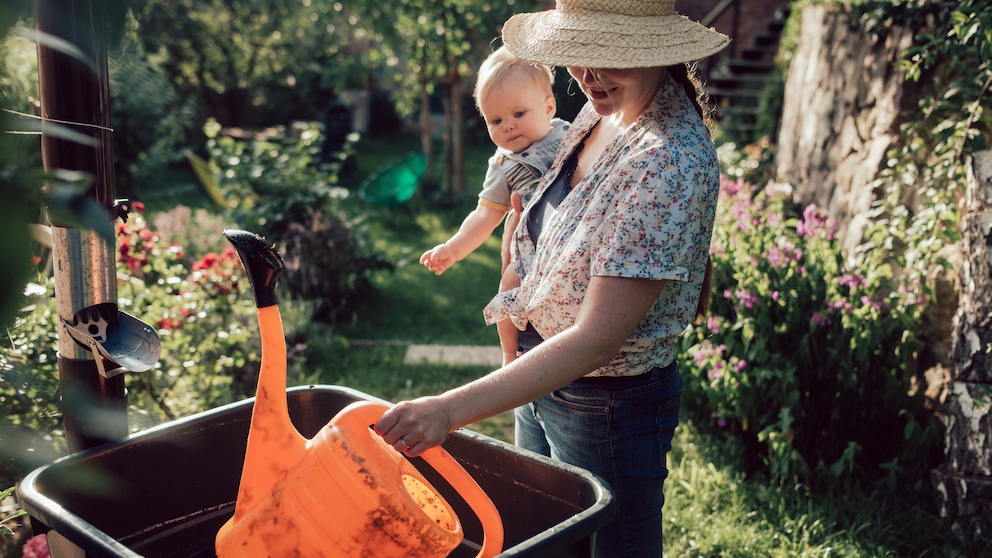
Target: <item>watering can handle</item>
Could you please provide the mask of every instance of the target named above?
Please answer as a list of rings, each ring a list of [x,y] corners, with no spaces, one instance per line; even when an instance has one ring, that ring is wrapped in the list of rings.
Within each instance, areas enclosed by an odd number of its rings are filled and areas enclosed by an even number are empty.
[[[500,553],[502,549],[504,536],[502,521],[498,511],[488,496],[476,482],[452,456],[441,447],[437,446],[429,449],[421,455],[436,471],[440,473],[463,498],[467,502],[482,524],[484,535],[483,542],[477,558],[490,558]]]
[[[440,445],[426,450],[421,456],[429,464],[459,493],[479,519],[483,527],[484,539],[477,558],[491,558],[501,552],[504,539],[503,523],[497,509],[488,496],[463,467],[445,450]],[[377,421],[388,408],[385,404],[370,401],[353,403],[341,411],[338,418],[348,415],[354,420],[360,420],[362,424],[369,425]],[[393,450],[404,462],[409,463],[403,455]],[[370,432],[373,437],[379,435]]]

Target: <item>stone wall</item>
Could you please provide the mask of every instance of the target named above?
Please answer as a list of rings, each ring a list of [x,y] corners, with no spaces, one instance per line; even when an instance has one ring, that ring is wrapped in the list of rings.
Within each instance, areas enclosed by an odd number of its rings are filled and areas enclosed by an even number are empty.
[[[903,107],[903,76],[893,67],[898,54],[911,44],[913,30],[893,27],[879,40],[869,37],[843,13],[821,6],[805,8],[801,17],[801,37],[787,77],[777,157],[776,180],[794,186],[794,201],[801,206],[814,203],[827,209],[838,222],[847,250],[860,243],[864,225],[864,215],[874,201],[874,193],[869,185],[877,176],[887,151],[898,136],[899,115]]]
[[[869,36],[858,23],[839,10],[814,5],[803,10],[798,50],[793,57],[786,84],[781,128],[777,143],[776,181],[793,185],[793,202],[800,207],[813,203],[827,209],[838,221],[845,248],[851,250],[861,242],[868,212],[879,193],[871,186],[884,165],[886,153],[898,141],[901,118],[919,95],[916,84],[907,83],[893,64],[911,43],[914,30],[894,26],[884,30],[881,36]],[[945,432],[945,463],[930,475],[941,516],[952,518],[961,536],[992,530],[992,375],[992,273],[992,151],[976,153],[968,163],[971,175],[962,209],[962,242],[942,251],[955,268],[930,278],[938,300],[924,311],[919,365]],[[911,196],[903,201],[912,208]]]

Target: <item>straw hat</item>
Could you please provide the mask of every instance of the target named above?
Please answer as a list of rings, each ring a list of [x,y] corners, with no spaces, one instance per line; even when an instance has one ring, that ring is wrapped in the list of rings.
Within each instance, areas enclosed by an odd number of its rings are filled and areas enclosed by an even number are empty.
[[[592,68],[629,68],[667,66],[699,60],[722,50],[731,40],[725,35],[701,25],[675,12],[675,0],[556,0],[556,9],[534,13],[515,14],[505,23],[502,32],[503,41],[509,50],[521,58],[554,66],[568,66]]]

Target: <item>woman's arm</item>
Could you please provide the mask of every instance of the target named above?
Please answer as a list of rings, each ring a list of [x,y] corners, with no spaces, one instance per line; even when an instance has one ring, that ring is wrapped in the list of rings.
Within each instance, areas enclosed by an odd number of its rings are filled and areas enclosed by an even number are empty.
[[[574,325],[549,339],[513,362],[477,380],[439,395],[403,402],[386,412],[374,427],[387,443],[402,451],[409,446],[406,455],[417,456],[429,448],[443,443],[450,432],[463,426],[508,410],[537,399],[610,362],[658,298],[665,281],[614,277],[592,277]]]

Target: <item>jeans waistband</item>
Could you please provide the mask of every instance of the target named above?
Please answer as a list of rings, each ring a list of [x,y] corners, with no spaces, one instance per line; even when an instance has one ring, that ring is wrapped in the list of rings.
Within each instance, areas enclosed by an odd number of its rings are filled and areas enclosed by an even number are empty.
[[[611,386],[619,388],[624,388],[635,387],[648,384],[661,378],[673,372],[677,367],[677,361],[673,360],[670,364],[663,367],[655,367],[641,374],[626,376],[610,376],[582,377],[574,381],[573,384],[591,386]]]

